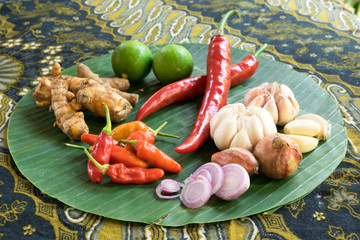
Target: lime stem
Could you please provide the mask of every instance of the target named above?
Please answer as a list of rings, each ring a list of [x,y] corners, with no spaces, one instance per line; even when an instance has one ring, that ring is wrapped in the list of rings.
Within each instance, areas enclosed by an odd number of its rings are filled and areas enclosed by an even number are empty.
[[[255,57],[259,57],[262,52],[266,49],[268,45],[265,43],[262,47],[257,50],[254,55]]]
[[[235,14],[238,14],[238,11],[236,10],[232,10],[228,12],[227,12],[223,18],[222,19],[219,25],[219,28],[217,30],[216,35],[223,35],[224,33],[224,28],[227,21],[229,17]]]
[[[87,149],[84,149],[85,154],[87,155],[90,160],[103,174],[104,175],[105,175],[109,167],[109,164],[106,164],[102,165],[96,161]]]
[[[112,128],[110,115],[109,110],[107,105],[103,102],[102,104],[105,106],[106,114],[106,126],[102,129],[102,133],[103,132],[108,135],[112,135]]]

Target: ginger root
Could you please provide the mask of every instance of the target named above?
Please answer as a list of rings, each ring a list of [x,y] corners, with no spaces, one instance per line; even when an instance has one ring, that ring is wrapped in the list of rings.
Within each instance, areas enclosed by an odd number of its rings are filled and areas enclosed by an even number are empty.
[[[124,92],[118,89],[129,89],[129,83],[127,79],[115,78],[99,78],[99,76],[91,71],[88,67],[83,64],[78,64],[78,74],[84,77],[77,77],[66,75],[60,75],[61,71],[60,65],[55,62],[52,69],[52,75],[47,77],[42,77],[33,94],[37,106],[41,107],[50,106],[50,111],[54,112],[56,119],[54,126],[58,126],[71,140],[76,140],[80,139],[80,135],[89,131],[84,119],[84,113],[78,110],[85,109],[90,111],[96,116],[106,117],[102,102],[106,103],[109,109],[111,120],[115,122],[119,122],[126,118],[131,111],[138,100],[138,95]]]
[[[61,70],[59,63],[55,62],[54,61],[51,72],[52,75],[48,77],[44,76],[41,79],[39,83],[36,87],[35,90],[32,95],[35,100],[37,106],[42,107],[49,106],[51,103],[51,83],[52,81],[60,76]]]
[[[51,88],[51,109],[54,113],[56,120],[53,127],[58,127],[72,140],[80,140],[82,134],[89,132],[89,129],[84,119],[84,112],[78,111],[80,107],[76,102],[75,95],[69,91],[69,83],[64,77],[60,76],[52,81]]]
[[[130,86],[130,84],[128,80],[123,78],[114,77],[110,78],[100,78],[99,75],[92,72],[89,67],[81,63],[77,65],[77,76],[83,78],[89,78],[94,80],[105,86],[110,89],[113,88],[118,90],[118,94],[124,98],[129,101],[129,103],[133,106],[135,106],[138,101],[139,97],[138,94],[133,94],[125,92],[124,91],[128,89]]]
[[[133,108],[129,102],[124,98],[120,95],[116,89],[107,87],[92,79],[86,78],[75,78],[70,76],[69,84],[70,83],[69,87],[70,91],[76,94],[76,98],[79,103],[86,109],[90,111],[97,116],[106,117],[105,110],[102,105],[102,102],[106,103],[109,109],[110,115],[111,120],[115,122],[119,122],[125,119],[129,115]]]

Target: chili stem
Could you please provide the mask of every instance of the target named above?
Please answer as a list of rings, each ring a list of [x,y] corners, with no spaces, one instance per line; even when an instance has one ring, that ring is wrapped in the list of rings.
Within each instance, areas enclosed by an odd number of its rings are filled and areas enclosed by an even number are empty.
[[[101,103],[105,106],[106,114],[106,126],[102,129],[102,133],[103,132],[108,135],[112,135],[112,128],[110,115],[108,107],[105,102]]]
[[[133,140],[121,139],[123,140],[118,140],[121,142],[130,144],[133,148],[137,142],[137,140]]]
[[[152,131],[155,137],[158,135],[162,136],[175,138],[179,139],[181,137],[173,135],[166,133],[160,132],[160,131],[167,123],[168,122],[164,122],[163,124],[159,126],[156,130],[154,130],[149,127],[149,131],[150,129],[151,133]]]
[[[88,149],[88,150],[92,147],[86,147],[73,144],[67,143],[63,144],[68,147],[70,147],[80,149]]]
[[[93,164],[104,174],[102,175],[105,175],[109,167],[109,164],[106,164],[102,165],[96,161],[87,149],[85,147],[84,151],[85,153]]]
[[[262,52],[266,49],[268,45],[265,43],[264,45],[255,52],[254,56],[258,58]]]
[[[237,10],[232,10],[228,12],[227,12],[223,18],[222,19],[219,25],[219,28],[217,30],[216,35],[223,35],[224,33],[224,28],[227,21],[229,17],[235,14],[239,14]]]

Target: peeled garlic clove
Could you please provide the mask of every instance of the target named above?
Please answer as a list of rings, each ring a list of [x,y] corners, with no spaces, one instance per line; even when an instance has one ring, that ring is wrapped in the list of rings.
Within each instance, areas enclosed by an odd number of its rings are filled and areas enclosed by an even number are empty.
[[[319,142],[320,141],[316,138],[307,136],[294,135],[290,134],[286,134],[286,136],[288,136],[295,140],[299,146],[302,153],[306,153],[311,151],[315,149],[317,146]]]
[[[316,137],[320,140],[324,140],[328,138],[330,136],[331,130],[331,124],[322,117],[316,114],[305,114],[300,116],[299,116],[294,120],[306,119],[311,120],[317,122],[320,126],[321,129],[319,134],[314,137]]]
[[[301,119],[297,120],[294,120],[288,123],[284,126],[284,133],[287,134],[300,135],[304,136],[308,136],[312,137],[317,135],[319,134],[321,129],[319,124],[311,120],[305,119]]]

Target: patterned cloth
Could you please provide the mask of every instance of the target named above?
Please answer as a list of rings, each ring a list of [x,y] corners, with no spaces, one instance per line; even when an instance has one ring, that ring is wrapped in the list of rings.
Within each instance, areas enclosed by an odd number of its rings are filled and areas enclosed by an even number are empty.
[[[143,1],[89,0],[58,1],[52,0],[19,1],[14,0],[1,0],[0,5],[0,121],[0,239],[231,239],[360,239],[360,207],[358,195],[360,191],[360,113],[360,22],[353,14],[345,10],[340,3],[331,1],[291,0],[287,1],[267,0],[226,1],[150,0]],[[193,224],[182,227],[166,227],[113,220],[79,211],[69,207],[41,192],[20,173],[10,155],[6,138],[8,121],[15,104],[38,83],[40,77],[49,74],[51,64],[56,61],[66,68],[88,59],[97,57],[110,52],[121,42],[131,39],[139,40],[149,45],[169,43],[208,43],[213,29],[228,9],[239,9],[240,16],[231,20],[226,29],[233,47],[252,51],[267,42],[269,46],[266,52],[269,58],[289,64],[299,72],[305,72],[330,93],[342,112],[348,135],[348,147],[346,157],[330,177],[307,196],[270,214],[262,214],[224,222],[205,224]]]

